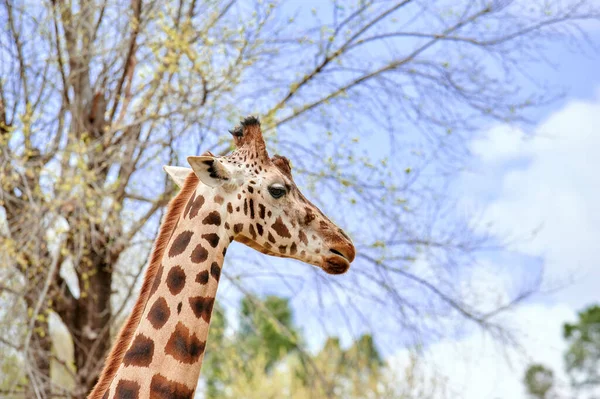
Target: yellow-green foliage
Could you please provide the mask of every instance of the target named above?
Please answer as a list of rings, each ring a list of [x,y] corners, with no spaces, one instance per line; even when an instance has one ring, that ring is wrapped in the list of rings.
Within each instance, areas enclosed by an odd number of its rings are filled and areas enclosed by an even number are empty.
[[[317,354],[308,353],[302,347],[303,337],[293,322],[292,310],[287,299],[271,296],[261,299],[251,296],[242,299],[238,329],[226,335],[227,325],[221,308],[217,306],[213,317],[207,351],[202,373],[202,389],[206,398],[211,399],[244,398],[248,399],[277,398],[282,397],[296,399],[323,398],[341,399],[376,398],[428,398],[435,393],[439,393],[442,386],[439,379],[423,375],[416,357],[411,357],[405,366],[400,369],[394,369],[382,360],[372,336],[364,334],[347,348],[343,348],[338,338],[329,337]]]

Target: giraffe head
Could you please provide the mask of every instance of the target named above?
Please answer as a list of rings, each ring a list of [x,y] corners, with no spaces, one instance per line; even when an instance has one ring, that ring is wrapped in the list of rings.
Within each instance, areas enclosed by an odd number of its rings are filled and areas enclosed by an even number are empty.
[[[201,156],[191,156],[187,159],[193,171],[208,192],[213,194],[216,202],[222,203],[225,228],[229,230],[232,238],[268,255],[292,258],[320,267],[327,273],[338,274],[346,272],[355,256],[355,249],[349,237],[314,205],[304,197],[294,182],[290,163],[287,158],[277,155],[272,157],[268,155],[258,119],[254,117],[248,117],[231,132],[237,149],[227,156],[218,157],[208,153]],[[191,170],[187,168],[168,167],[164,168],[180,186]]]

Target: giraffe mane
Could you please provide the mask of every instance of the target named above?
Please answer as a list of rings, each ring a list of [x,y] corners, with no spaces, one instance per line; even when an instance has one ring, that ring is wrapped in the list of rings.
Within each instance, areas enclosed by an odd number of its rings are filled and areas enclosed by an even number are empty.
[[[112,349],[107,358],[103,369],[96,385],[87,398],[92,399],[100,399],[109,388],[123,359],[125,353],[131,341],[145,309],[153,283],[166,247],[175,229],[179,217],[199,181],[194,173],[190,173],[187,177],[179,194],[170,201],[150,258],[150,263],[145,275],[139,296],[127,320],[121,329],[116,340],[117,344]]]

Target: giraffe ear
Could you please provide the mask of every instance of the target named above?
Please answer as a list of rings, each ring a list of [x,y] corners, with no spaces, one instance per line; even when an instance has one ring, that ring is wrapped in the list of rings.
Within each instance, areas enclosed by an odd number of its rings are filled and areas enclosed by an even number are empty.
[[[211,156],[189,156],[187,159],[192,169],[200,181],[201,181],[208,186],[213,187],[217,187],[222,185],[232,183],[232,176],[228,169],[217,157]]]
[[[165,165],[164,164],[163,168],[168,175],[174,180],[178,187],[182,187],[188,175],[194,171],[189,168],[173,166]]]

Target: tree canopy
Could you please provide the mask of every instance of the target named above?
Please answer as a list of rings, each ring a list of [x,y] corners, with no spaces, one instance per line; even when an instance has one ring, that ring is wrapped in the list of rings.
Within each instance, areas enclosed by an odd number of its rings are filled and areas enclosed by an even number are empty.
[[[572,378],[572,383],[577,387],[596,386],[600,386],[600,306],[596,305],[592,305],[578,313],[578,321],[572,324],[568,323],[564,323],[563,333],[565,340],[569,343],[569,348],[565,355],[565,364],[566,370]]]
[[[402,331],[401,344],[411,345],[473,325],[504,338],[506,328],[494,318],[537,290],[537,279],[516,284],[512,297],[493,305],[469,294],[471,282],[464,279],[475,268],[478,250],[502,245],[471,217],[460,214],[447,188],[467,156],[467,141],[481,128],[497,122],[527,123],[530,111],[556,98],[560,89],[542,81],[527,85],[527,66],[544,59],[544,45],[558,43],[575,52],[588,44],[583,24],[600,16],[597,4],[591,1],[476,1],[364,0],[320,2],[313,10],[284,1],[188,0],[54,0],[50,1],[3,0],[0,5],[0,177],[0,344],[7,354],[0,360],[19,372],[2,382],[8,392],[42,398],[60,394],[82,399],[94,384],[115,334],[136,296],[163,209],[176,190],[161,171],[164,164],[184,164],[185,156],[208,151],[225,154],[231,145],[227,132],[242,115],[260,115],[269,145],[292,160],[297,183],[351,235],[359,253],[351,274],[334,280],[306,267],[291,267],[243,249],[229,252],[222,283],[238,296],[277,288],[277,293],[307,305],[315,328],[343,330],[356,336],[372,331]],[[273,347],[276,352],[291,348],[293,334]],[[270,323],[261,321],[264,333],[276,331]],[[68,384],[52,376],[68,374]],[[65,340],[70,351],[56,351]]]
[[[409,364],[405,370],[395,370],[383,361],[371,335],[365,334],[356,338],[348,347],[343,347],[338,337],[328,337],[323,346],[314,354],[304,351],[301,344],[306,340],[306,335],[294,321],[294,315],[287,299],[271,295],[264,298],[249,296],[241,298],[236,327],[227,334],[223,333],[228,324],[221,310],[216,313],[201,380],[207,398],[239,398],[287,397],[296,399],[321,398],[412,398],[427,397],[436,391],[436,380],[406,378],[401,387],[396,380],[416,373],[417,364]]]
[[[594,304],[587,307],[578,313],[578,319],[575,323],[563,323],[563,337],[568,345],[564,355],[564,371],[569,376],[572,396],[594,398],[600,391],[600,306]],[[535,363],[529,366],[524,377],[524,383],[528,392],[535,398],[561,398],[563,394],[555,391],[556,382],[555,371],[542,364]]]

